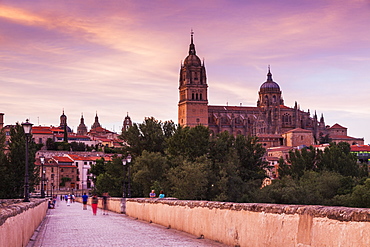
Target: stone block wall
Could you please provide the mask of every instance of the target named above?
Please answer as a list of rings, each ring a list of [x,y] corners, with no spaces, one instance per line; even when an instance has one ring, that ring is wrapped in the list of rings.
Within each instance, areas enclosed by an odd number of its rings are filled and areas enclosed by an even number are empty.
[[[46,215],[48,204],[47,199],[33,199],[32,197],[31,202],[22,202],[22,200],[12,200],[12,199],[0,201],[0,247],[22,247],[27,245],[34,232],[42,221]]]
[[[126,215],[142,220],[155,223],[182,231],[201,237],[214,240],[232,246],[246,246],[250,247],[273,246],[282,246],[286,247],[293,246],[307,247],[312,246],[347,246],[366,247],[370,246],[370,209],[335,207],[291,205],[257,204],[196,201],[164,200],[156,199],[126,199]]]

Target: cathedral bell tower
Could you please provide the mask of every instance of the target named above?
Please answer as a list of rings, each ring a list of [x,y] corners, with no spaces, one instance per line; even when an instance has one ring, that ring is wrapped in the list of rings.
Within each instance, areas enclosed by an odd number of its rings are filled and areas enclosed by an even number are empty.
[[[189,55],[185,59],[183,64],[181,64],[179,84],[179,92],[178,115],[178,124],[182,126],[187,126],[194,127],[198,125],[208,126],[208,107],[207,90],[208,86],[207,83],[205,67],[204,65],[196,54],[195,46],[193,42],[193,30],[191,33],[191,43],[189,47]]]
[[[257,101],[257,105],[262,111],[264,115],[264,120],[266,124],[262,133],[271,134],[281,133],[281,118],[280,120],[281,112],[281,105],[284,105],[284,102],[282,98],[282,93],[278,84],[272,80],[272,74],[269,66],[268,68],[267,80],[261,85],[259,93],[259,100]]]

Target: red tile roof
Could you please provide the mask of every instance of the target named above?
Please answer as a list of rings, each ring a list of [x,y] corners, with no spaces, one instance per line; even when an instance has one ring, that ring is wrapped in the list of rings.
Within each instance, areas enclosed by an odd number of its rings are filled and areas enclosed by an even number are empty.
[[[53,156],[53,159],[57,161],[59,164],[59,162],[66,163],[71,163],[74,161],[72,160],[68,157],[64,156]]]
[[[309,130],[307,130],[300,128],[297,128],[290,130],[284,133],[313,133]]]
[[[368,145],[352,145],[351,147],[351,151],[354,152],[366,152],[364,151],[370,152],[370,146]]]
[[[332,129],[348,129],[342,126],[337,123],[335,124],[331,127],[329,128]]]

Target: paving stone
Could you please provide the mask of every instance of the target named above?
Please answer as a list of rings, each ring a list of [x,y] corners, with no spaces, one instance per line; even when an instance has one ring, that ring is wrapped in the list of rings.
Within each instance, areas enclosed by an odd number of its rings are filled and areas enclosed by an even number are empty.
[[[202,247],[217,246],[224,247],[225,245],[206,239],[199,239],[195,236],[172,229],[168,229],[162,226],[136,220],[122,214],[111,212],[107,215],[103,215],[103,211],[99,208],[97,215],[93,215],[90,205],[87,210],[83,210],[81,203],[73,203],[69,206],[63,201],[58,201],[55,209],[49,209],[44,220],[33,236],[27,247],[76,247],[96,247],[117,246],[140,247],[151,246]]]

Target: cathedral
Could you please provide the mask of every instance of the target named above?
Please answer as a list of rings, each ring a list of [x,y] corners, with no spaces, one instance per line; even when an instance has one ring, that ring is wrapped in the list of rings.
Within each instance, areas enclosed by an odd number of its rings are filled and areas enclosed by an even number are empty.
[[[308,145],[318,144],[320,140],[327,138],[349,142],[351,144],[363,144],[364,139],[349,137],[347,135],[347,129],[337,124],[332,127],[326,125],[322,114],[319,120],[315,112],[312,118],[309,112],[302,111],[296,102],[294,107],[285,106],[280,87],[273,79],[272,74],[269,67],[268,69],[266,81],[261,84],[258,94],[257,106],[217,106],[208,104],[208,95],[207,90],[208,86],[205,66],[196,53],[192,32],[188,55],[180,67],[179,86],[178,121],[179,125],[193,127],[199,125],[208,126],[213,136],[226,130],[234,135],[252,135],[257,136],[264,147],[289,146]]]

